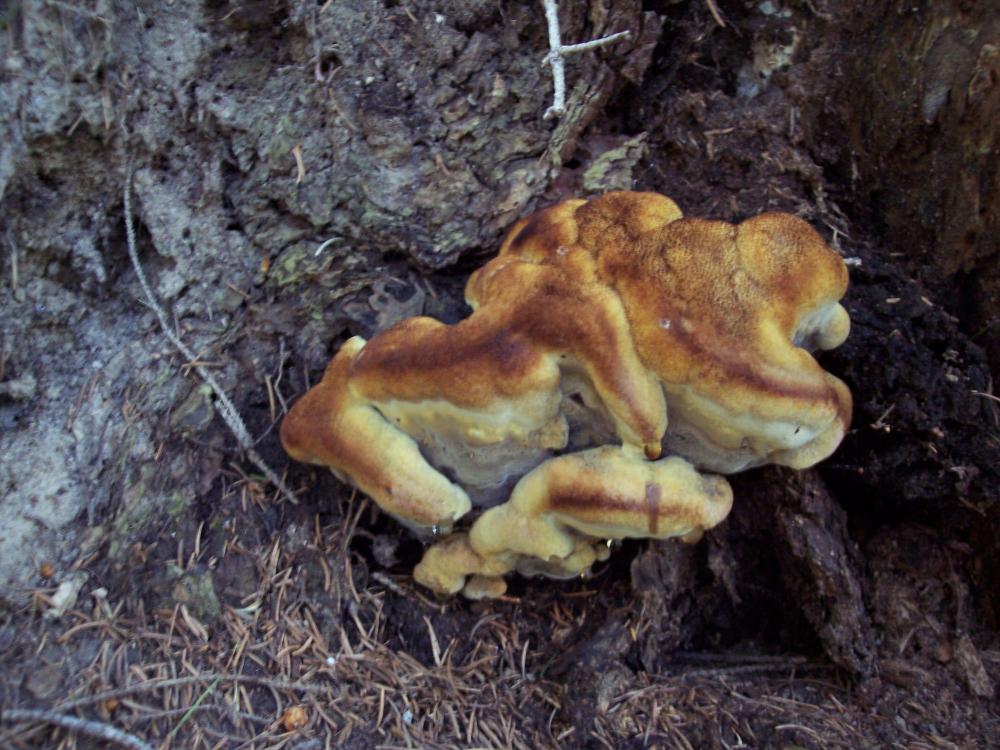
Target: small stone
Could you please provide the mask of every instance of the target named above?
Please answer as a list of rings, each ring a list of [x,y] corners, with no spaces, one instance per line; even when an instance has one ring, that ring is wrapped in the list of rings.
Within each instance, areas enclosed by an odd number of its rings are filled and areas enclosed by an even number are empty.
[[[193,388],[188,397],[170,414],[170,426],[174,429],[189,433],[196,433],[205,429],[212,422],[215,412],[211,399],[211,388],[206,383]]]
[[[174,581],[171,591],[171,597],[174,602],[185,605],[195,617],[201,620],[206,620],[213,623],[221,616],[221,606],[215,591],[211,572],[206,569],[195,569],[184,573]]]
[[[954,657],[954,650],[950,644],[941,642],[935,650],[934,657],[940,663],[945,664],[951,661]]]
[[[961,634],[955,645],[955,656],[958,667],[962,672],[970,691],[978,697],[992,699],[995,694],[995,687],[983,664],[978,652],[970,637],[966,634]]]
[[[45,619],[58,619],[68,610],[75,606],[81,589],[88,579],[88,574],[81,572],[77,572],[61,582],[55,593],[50,597],[51,607],[44,614]]]
[[[40,700],[47,699],[56,694],[63,682],[63,673],[61,669],[53,665],[47,665],[33,671],[24,679],[23,686],[33,697]]]
[[[372,549],[376,561],[382,568],[390,568],[397,564],[398,560],[397,554],[399,546],[399,542],[398,538],[383,534],[375,536]]]
[[[25,374],[17,378],[10,379],[0,383],[0,396],[6,396],[15,401],[24,401],[31,400],[37,394],[37,380],[32,374]]]

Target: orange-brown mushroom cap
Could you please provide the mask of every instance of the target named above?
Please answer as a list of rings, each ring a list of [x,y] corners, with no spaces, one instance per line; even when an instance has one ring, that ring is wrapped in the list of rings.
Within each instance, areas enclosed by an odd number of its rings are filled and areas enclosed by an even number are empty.
[[[823,370],[807,349],[837,347],[849,332],[849,317],[838,301],[846,293],[847,267],[806,222],[787,214],[765,214],[735,225],[719,221],[679,218],[657,226],[632,219],[648,201],[644,194],[612,193],[576,207],[572,214],[577,244],[595,260],[599,279],[620,294],[642,362],[658,376],[666,394],[671,428],[666,440],[671,449],[712,470],[732,471],[769,461],[801,468],[828,456],[843,437],[850,420],[851,400],[847,386]]]
[[[537,403],[543,394],[556,394],[562,376],[579,371],[595,390],[622,440],[642,449],[650,459],[658,457],[667,420],[662,387],[636,351],[628,317],[620,296],[597,277],[595,261],[576,244],[570,209],[585,203],[573,200],[542,213],[513,231],[499,256],[471,276],[465,293],[475,312],[467,319],[449,326],[429,318],[412,318],[373,338],[351,365],[351,387],[359,396],[394,410],[413,412],[400,404],[445,404],[475,414],[474,419],[498,412],[513,423],[542,408]],[[676,206],[662,196],[650,196],[649,224],[673,219]],[[503,430],[488,430],[484,441],[503,439]],[[455,410],[449,409],[449,418],[457,419]]]
[[[382,509],[410,525],[422,529],[451,529],[452,523],[470,510],[471,503],[465,491],[448,480],[427,463],[414,440],[388,423],[379,412],[353,395],[347,383],[351,362],[364,345],[364,340],[355,337],[345,344],[328,366],[321,382],[298,400],[283,421],[280,430],[282,444],[289,455],[298,460],[328,467],[341,478],[350,477],[358,488],[373,498]]]

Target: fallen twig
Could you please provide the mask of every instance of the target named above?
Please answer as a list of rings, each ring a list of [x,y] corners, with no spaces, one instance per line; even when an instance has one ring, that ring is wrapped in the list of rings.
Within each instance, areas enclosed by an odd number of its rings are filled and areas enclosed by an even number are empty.
[[[618,32],[601,38],[581,43],[569,45],[562,45],[559,23],[557,0],[542,0],[547,24],[550,50],[544,61],[552,68],[554,88],[553,103],[544,114],[543,119],[551,119],[565,114],[566,92],[564,58],[568,55],[593,49],[613,43],[629,36],[629,31]]]
[[[254,443],[239,412],[215,377],[201,364],[192,364],[199,375],[212,389],[218,400],[218,411],[241,447],[251,461],[278,490],[293,504],[299,503],[296,495],[263,459],[254,447]],[[124,206],[126,234],[129,256],[149,307],[153,310],[157,317],[164,335],[191,364],[199,361],[192,350],[184,343],[170,325],[165,312],[152,291],[138,257],[134,228],[132,219],[131,200],[132,166],[128,164],[124,189]]]
[[[322,685],[289,681],[253,675],[227,675],[216,673],[203,674],[157,680],[150,680],[64,702],[58,705],[59,710],[68,710],[112,699],[118,699],[133,694],[181,686],[206,683],[247,683],[282,690],[307,693],[318,693],[326,689]]]
[[[714,0],[706,0],[706,2],[711,14],[716,22],[720,27],[725,28],[726,24]]]
[[[681,668],[671,672],[668,677],[675,679],[694,678],[716,678],[740,675],[754,675],[767,672],[789,672],[827,670],[836,669],[832,664],[790,658],[787,662],[765,662],[740,665],[731,665],[708,668],[690,669]]]
[[[0,712],[0,721],[11,722],[40,722],[54,725],[74,732],[110,742],[134,750],[153,750],[152,746],[135,736],[103,723],[91,720],[85,720],[76,717],[47,710],[29,709],[5,709]]]

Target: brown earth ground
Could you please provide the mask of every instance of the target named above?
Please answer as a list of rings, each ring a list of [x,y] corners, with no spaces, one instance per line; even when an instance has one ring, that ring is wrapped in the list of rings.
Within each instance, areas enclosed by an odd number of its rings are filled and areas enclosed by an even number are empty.
[[[0,610],[0,746],[18,748],[150,747],[167,748],[783,748],[987,748],[1000,746],[998,551],[1000,415],[980,332],[989,315],[958,297],[974,267],[950,277],[919,248],[902,256],[884,214],[874,215],[866,169],[885,203],[902,211],[901,186],[876,168],[873,141],[853,144],[828,121],[857,122],[859,72],[847,64],[874,26],[875,11],[834,10],[819,2],[788,3],[788,16],[761,11],[762,3],[649,2],[635,7],[663,19],[663,33],[635,75],[607,85],[591,122],[561,143],[563,167],[528,206],[604,189],[630,187],[669,193],[688,214],[736,220],[766,210],[787,210],[809,219],[853,263],[847,305],[855,325],[847,344],[822,359],[855,393],[854,426],[838,453],[814,471],[758,470],[732,478],[737,501],[731,518],[698,544],[626,542],[586,580],[514,580],[506,597],[492,602],[436,601],[408,577],[422,546],[326,472],[287,463],[272,431],[289,401],[315,381],[323,360],[351,332],[368,332],[419,295],[424,310],[450,320],[460,314],[462,280],[496,245],[474,243],[456,265],[430,272],[427,252],[389,243],[376,262],[383,286],[365,285],[297,342],[296,288],[256,281],[224,341],[250,361],[246,341],[265,341],[269,350],[267,389],[229,380],[264,457],[281,470],[301,500],[293,505],[241,460],[219,419],[172,421],[185,389],[160,413],[157,450],[184,459],[199,491],[180,513],[153,517],[121,539],[73,537],[73,554],[50,569],[42,559],[27,595]],[[59,619],[49,615],[59,584],[86,573],[80,597]],[[111,501],[78,518],[81,529],[121,516],[123,500]],[[348,283],[328,268],[301,272],[295,283]],[[573,38],[595,33],[597,11],[629,3],[584,3],[590,14]],[[948,150],[938,130],[922,133],[921,154]],[[519,39],[544,51],[543,30],[523,22]],[[539,7],[506,3],[503,18],[542,16]],[[473,20],[493,34],[500,17],[485,11]],[[221,17],[238,9],[222,2],[211,9]],[[955,4],[965,24],[977,11]],[[882,3],[887,18],[903,11]],[[792,63],[768,63],[785,52]]]

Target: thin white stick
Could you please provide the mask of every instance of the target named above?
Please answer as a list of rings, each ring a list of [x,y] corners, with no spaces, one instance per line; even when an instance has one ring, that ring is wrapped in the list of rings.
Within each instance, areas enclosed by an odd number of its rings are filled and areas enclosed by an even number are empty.
[[[250,460],[279,491],[293,504],[299,503],[297,497],[278,475],[263,459],[254,447],[253,441],[239,412],[215,377],[203,366],[194,363],[194,368],[201,378],[209,385],[216,396],[219,413]],[[197,356],[180,338],[170,325],[165,312],[157,300],[149,284],[138,257],[131,207],[132,164],[128,163],[124,189],[124,202],[125,224],[128,249],[131,261],[148,305],[155,313],[165,336],[190,363],[198,362]]]
[[[6,234],[10,250],[11,264],[11,285],[14,296],[16,300],[21,301],[21,294],[19,288],[19,276],[18,253],[18,248],[9,229]]]
[[[550,52],[545,59],[552,69],[554,88],[553,103],[544,114],[543,119],[548,120],[562,115],[565,111],[565,71],[563,58],[561,52],[562,48],[561,35],[558,17],[558,8],[556,0],[542,0],[545,14],[548,31]]]
[[[631,31],[625,30],[591,41],[561,46],[560,51],[563,57],[580,52],[583,52],[613,43],[629,36]]]
[[[564,58],[568,55],[587,51],[616,42],[631,35],[629,31],[618,32],[595,40],[569,45],[562,45],[558,16],[558,7],[557,0],[542,0],[547,24],[550,51],[543,61],[551,67],[554,87],[553,103],[546,111],[542,119],[547,120],[564,115],[566,103],[566,87]]]

